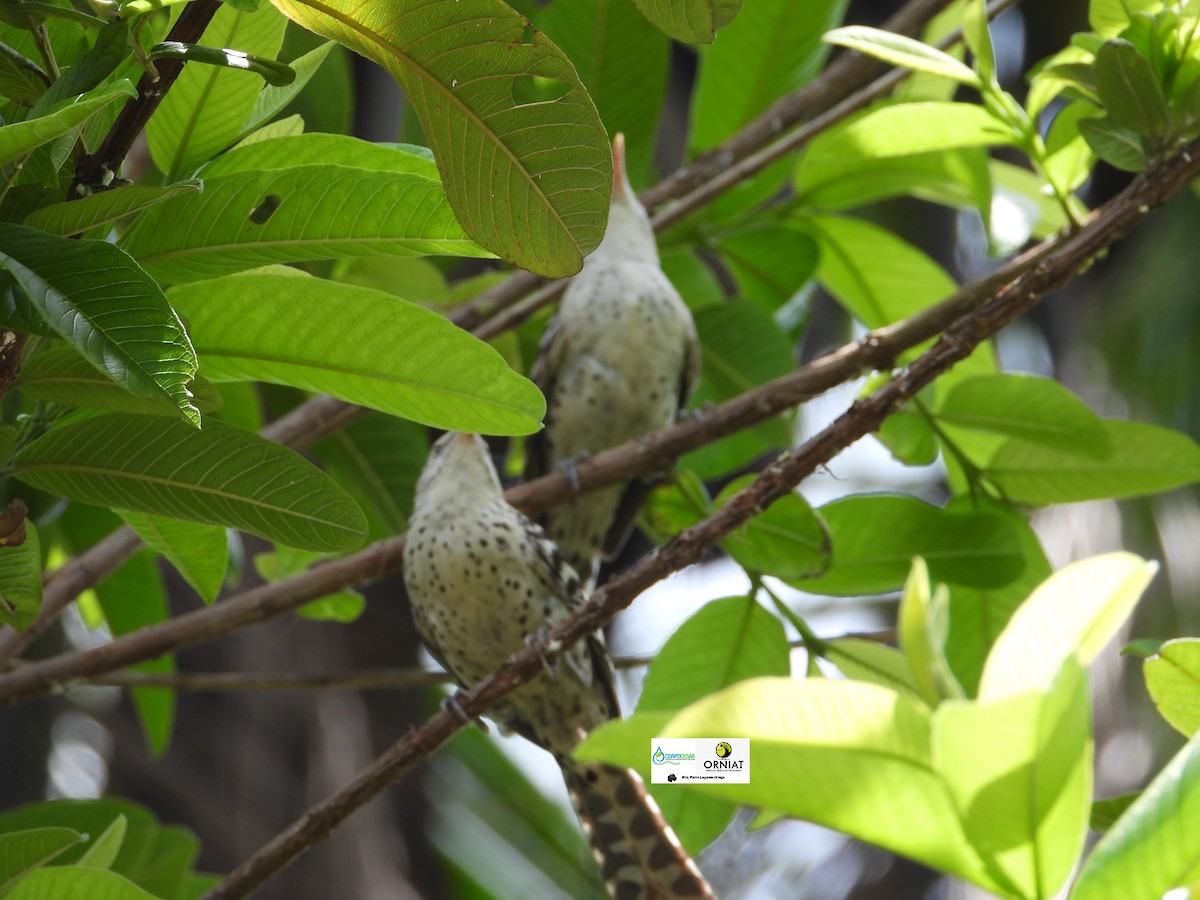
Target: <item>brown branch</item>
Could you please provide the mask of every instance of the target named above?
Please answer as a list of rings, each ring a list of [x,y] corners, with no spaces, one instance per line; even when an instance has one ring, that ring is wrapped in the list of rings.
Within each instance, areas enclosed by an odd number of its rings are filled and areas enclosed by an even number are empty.
[[[879,330],[793,374],[652,435],[602,453],[577,467],[581,488],[591,489],[665,467],[678,454],[771,416],[868,367],[888,367],[900,352],[925,341],[966,313],[965,322],[975,322],[1003,297],[1001,308],[1025,309],[1013,297],[1037,298],[1066,281],[1200,171],[1200,147],[1195,145],[1135,180],[1127,190],[1094,214],[1074,233],[1045,242],[987,279],[964,287],[946,301],[905,321]],[[399,570],[404,537],[395,535],[350,556],[329,562],[291,579],[259,587],[230,600],[140,630],[98,647],[69,653],[0,674],[0,706],[12,704],[79,679],[103,673],[260,622],[355,583]],[[662,561],[675,562],[677,569],[695,560],[712,542],[697,544],[697,555],[688,555],[698,533],[694,528],[652,556],[656,569],[640,564],[605,590],[621,592],[628,582],[643,591],[651,582],[644,580],[646,571],[666,574]],[[564,475],[554,474],[508,491],[509,501],[530,513],[570,496],[572,489]],[[807,459],[817,446],[840,450],[821,435],[801,448]],[[960,322],[950,326],[939,346],[962,342]],[[871,409],[895,387],[889,386],[851,409]],[[915,363],[901,380],[908,384],[920,370]],[[742,509],[732,500],[719,515]],[[819,455],[818,466],[832,457]]]
[[[81,186],[90,188],[103,183],[105,173],[116,173],[139,135],[182,70],[184,61],[180,59],[163,59],[156,62],[158,77],[152,77],[149,72],[143,74],[137,85],[137,96],[126,102],[97,152],[81,159],[77,166],[75,177],[68,193],[68,200],[78,196],[77,188]],[[193,43],[198,41],[221,5],[220,0],[193,0],[187,4],[165,40]]]
[[[843,53],[813,82],[784,97],[731,138],[641,195],[649,209],[696,189],[654,222],[657,230],[714,199],[777,158],[774,154],[764,162],[761,154],[731,169],[731,165],[790,127],[852,93],[879,65],[857,53]],[[143,544],[127,525],[74,558],[47,578],[43,603],[35,622],[21,632],[0,631],[0,670],[7,665],[48,628],[74,597],[122,566]],[[528,272],[515,272],[506,280],[463,305],[450,318],[485,341],[517,325],[559,296],[570,279],[551,282],[525,298],[545,280]],[[366,413],[366,408],[321,395],[303,403],[262,430],[265,437],[296,449],[308,447]],[[898,70],[877,81],[839,107],[841,113],[821,116],[821,125],[803,128],[803,139],[792,137],[788,142],[789,151],[884,94],[910,73]],[[950,0],[912,0],[882,26],[897,33],[914,34],[947,5]],[[988,11],[993,15],[1016,0],[994,0]],[[703,185],[706,177],[720,177],[720,188],[710,190]],[[958,39],[954,34],[944,44]]]
[[[800,481],[860,438],[878,429],[888,416],[980,344],[1088,266],[1096,254],[1121,238],[1167,197],[1200,173],[1199,141],[1152,174],[1140,176],[1130,188],[1090,219],[1084,228],[1052,245],[1036,264],[1002,287],[982,306],[950,326],[936,344],[876,392],[856,402],[829,426],[770,467],[707,519],[686,530],[599,589],[581,608],[550,630],[544,639],[512,655],[498,670],[468,690],[457,692],[457,711],[443,710],[409,733],[359,773],[345,789],[311,808],[206,894],[203,900],[227,900],[244,896],[331,832],[339,823],[447,741],[458,730],[543,669],[547,657],[601,628],[652,584],[701,558],[710,547],[775,501],[791,493]]]

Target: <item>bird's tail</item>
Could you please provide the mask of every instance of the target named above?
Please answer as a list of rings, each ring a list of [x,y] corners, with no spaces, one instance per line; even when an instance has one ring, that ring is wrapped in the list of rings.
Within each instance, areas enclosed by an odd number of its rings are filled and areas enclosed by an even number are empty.
[[[664,818],[641,778],[634,771],[595,763],[586,763],[567,758],[559,760],[570,795],[601,868],[606,884],[614,900],[673,900],[677,898],[715,898],[711,888]]]

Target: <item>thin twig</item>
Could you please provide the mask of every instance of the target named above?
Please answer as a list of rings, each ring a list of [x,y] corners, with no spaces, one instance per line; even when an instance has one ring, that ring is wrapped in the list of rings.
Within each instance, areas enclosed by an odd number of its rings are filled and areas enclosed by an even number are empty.
[[[416,727],[359,773],[343,790],[315,805],[203,896],[203,900],[242,898],[327,835],[349,815],[402,776],[504,696],[542,671],[548,656],[601,628],[654,582],[700,559],[715,543],[780,498],[791,493],[800,481],[860,438],[878,429],[888,416],[984,341],[1078,274],[1102,250],[1117,241],[1165,199],[1200,174],[1200,145],[1199,141],[1155,171],[1139,177],[1129,189],[1088,219],[1086,226],[1057,242],[1038,263],[998,290],[989,301],[951,326],[931,348],[871,396],[859,400],[825,429],[768,468],[709,517],[685,531],[594,592],[584,605],[548,631],[544,638],[513,654],[497,671],[469,689],[457,693],[455,711],[443,710]]]

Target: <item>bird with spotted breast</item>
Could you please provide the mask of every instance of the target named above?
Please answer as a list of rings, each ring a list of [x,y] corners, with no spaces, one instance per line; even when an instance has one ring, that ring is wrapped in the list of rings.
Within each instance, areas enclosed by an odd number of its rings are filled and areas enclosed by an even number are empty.
[[[583,601],[580,579],[537,525],[507,503],[485,442],[477,435],[450,432],[435,442],[419,479],[404,552],[404,578],[417,627],[428,648],[461,685],[468,686],[483,679],[545,628],[561,620]],[[499,723],[550,752],[557,761],[611,894],[620,900],[691,898],[713,898],[713,892],[664,819],[636,772],[602,764],[573,760],[571,752],[590,730],[619,714],[611,664],[600,634],[569,647],[532,680],[513,691],[488,714]]]
[[[649,216],[629,185],[624,162],[624,138],[618,133],[613,143],[614,179],[609,220],[604,238],[566,289],[557,312],[544,334],[531,376],[548,400],[544,430],[526,440],[525,479],[529,480],[564,466],[571,474],[573,462],[673,423],[699,378],[700,354],[695,324],[689,309],[663,272]],[[576,496],[544,513],[538,520],[585,582],[592,584],[600,556],[611,559],[620,549],[635,523],[650,481],[640,478]]]

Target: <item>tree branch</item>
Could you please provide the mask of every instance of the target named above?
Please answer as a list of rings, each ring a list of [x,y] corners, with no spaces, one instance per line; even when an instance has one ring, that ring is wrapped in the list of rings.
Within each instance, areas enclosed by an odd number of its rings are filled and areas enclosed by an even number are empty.
[[[935,350],[970,342],[972,348],[982,339],[963,331],[964,323],[990,322],[993,331],[1071,277],[1200,172],[1200,145],[1194,145],[1138,178],[1123,193],[1089,217],[1079,231],[1044,242],[988,278],[963,287],[948,300],[905,321],[879,330],[795,373],[647,437],[604,452],[577,467],[581,489],[593,489],[667,466],[678,454],[765,419],[869,367],[887,368],[902,351],[929,339],[953,321]],[[354,555],[322,564],[296,577],[253,589],[227,601],[145,628],[98,647],[65,654],[0,675],[0,706],[8,705],[84,678],[103,673],[260,622],[350,585],[399,570],[404,536],[384,539]],[[611,595],[625,596],[623,584],[644,590],[653,580],[694,561],[721,535],[722,522],[742,508],[735,497],[714,518],[717,537],[703,541],[708,532],[691,529],[651,556],[653,567],[640,563],[604,589]],[[565,477],[557,473],[511,489],[506,497],[525,512],[536,512],[569,496],[573,490]],[[815,459],[813,469],[848,444],[838,440],[843,432],[860,436],[872,430],[883,420],[872,412],[866,432],[853,425],[819,435],[787,458]],[[895,394],[897,383],[924,385],[919,361],[935,358],[931,349],[900,378],[850,409],[860,417],[877,408],[880,397],[892,396],[897,405],[912,393]],[[1000,302],[1000,310],[1014,310],[1003,322],[990,311]],[[753,484],[770,483],[778,463]],[[959,357],[946,357],[932,379]]]
[[[778,157],[755,157],[730,167],[792,126],[853,93],[880,65],[858,53],[843,53],[812,82],[784,97],[731,138],[641,195],[649,210],[696,189],[654,222],[657,231],[719,196]],[[143,544],[132,529],[124,525],[104,540],[68,561],[46,580],[42,606],[35,621],[23,631],[0,630],[0,670],[10,663],[35,639],[42,634],[73,599],[124,564]],[[485,340],[517,325],[561,295],[569,278],[547,284],[517,305],[512,305],[545,281],[539,276],[519,271],[450,314],[451,320]],[[262,435],[294,449],[304,449],[365,414],[365,408],[325,396],[314,397],[263,429]],[[166,89],[159,87],[157,96],[140,90],[138,100],[128,103],[96,158],[113,170],[128,150],[125,140],[136,121],[143,127]],[[786,153],[887,92],[910,73],[897,69],[845,101],[836,116],[832,111],[788,140]],[[891,31],[914,35],[948,4],[950,0],[912,0],[882,26]],[[993,16],[1017,0],[993,0],[988,12]],[[160,68],[172,78],[176,77],[179,61],[169,60]],[[707,188],[706,179],[720,177],[720,187]],[[947,46],[960,38],[957,32],[942,42]],[[198,23],[196,19],[187,26],[193,31]]]
[[[344,819],[399,778],[501,698],[542,671],[547,658],[601,628],[653,583],[698,560],[717,542],[778,499],[789,494],[806,477],[862,437],[878,429],[887,417],[976,347],[1089,265],[1096,254],[1117,241],[1172,193],[1200,174],[1200,141],[1153,173],[1140,176],[1129,189],[1093,216],[1083,228],[1055,243],[1037,263],[998,289],[989,301],[950,326],[936,344],[871,396],[859,400],[821,432],[772,465],[705,520],[683,532],[593,593],[587,602],[538,641],[512,655],[501,668],[471,688],[456,694],[458,711],[443,710],[406,735],[356,776],[343,790],[311,808],[206,894],[202,900],[225,900],[244,896],[331,832]]]

